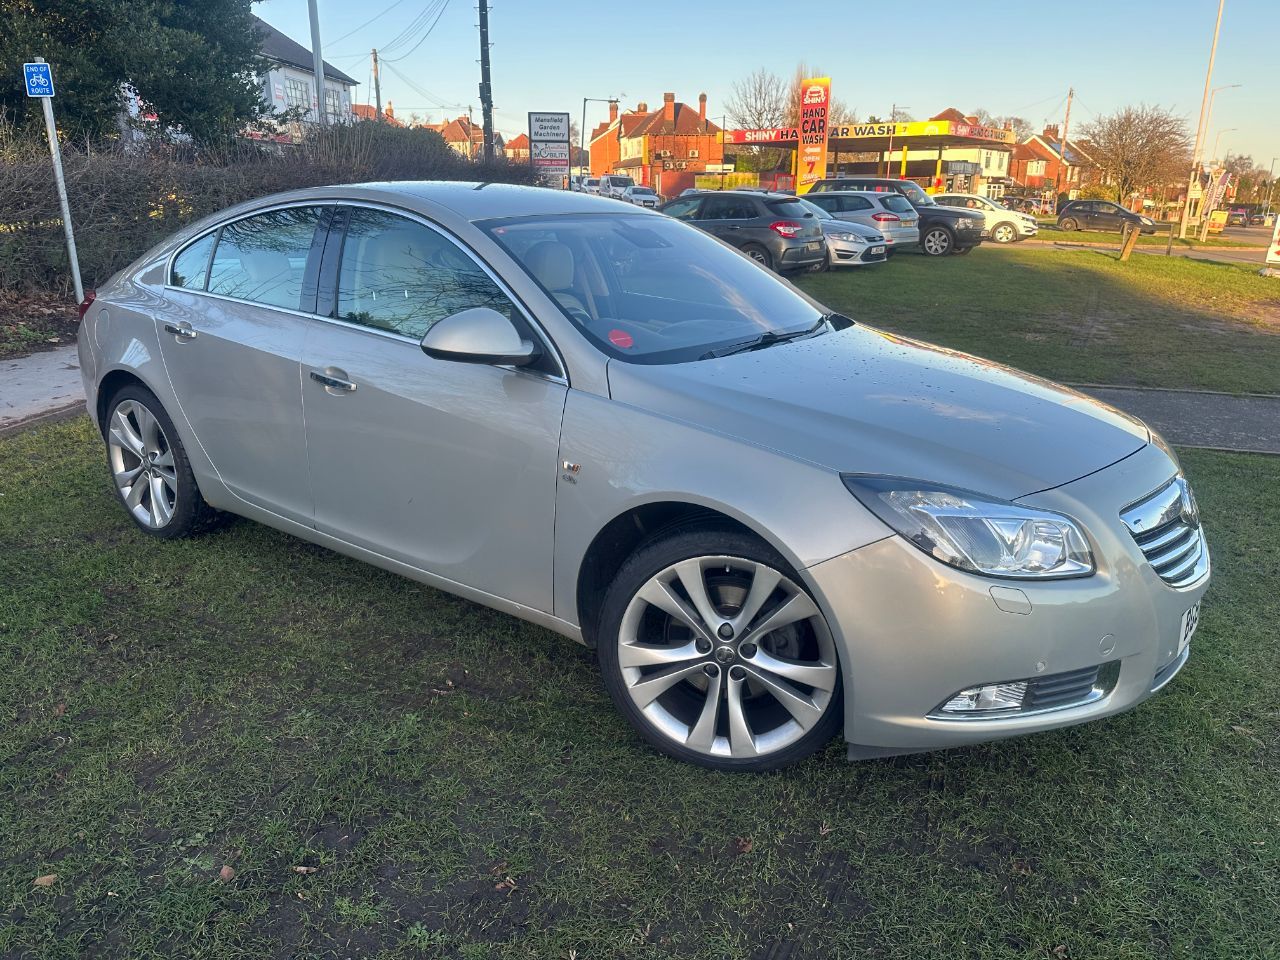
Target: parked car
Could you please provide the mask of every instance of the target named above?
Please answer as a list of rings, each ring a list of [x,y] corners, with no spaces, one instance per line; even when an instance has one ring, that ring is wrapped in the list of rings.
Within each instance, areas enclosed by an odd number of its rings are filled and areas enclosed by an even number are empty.
[[[1229,211],[1227,218],[1227,226],[1249,226],[1249,216],[1248,211],[1241,209]]]
[[[599,195],[615,199],[623,199],[626,188],[636,185],[632,177],[614,174],[612,175],[604,175],[599,178]]]
[[[886,262],[888,255],[888,245],[883,233],[859,223],[838,219],[821,207],[806,200],[800,202],[818,219],[826,241],[826,255],[823,263],[813,269],[823,271],[839,266],[859,266]]]
[[[1263,225],[1266,221],[1266,214],[1262,211],[1254,211],[1249,216],[1249,225]]]
[[[683,197],[696,194],[703,192],[699,187],[690,187],[683,190],[678,196]]]
[[[1195,500],[1168,446],[1136,420],[1051,382],[864,326],[826,308],[696,229],[654,212],[568,192],[495,184],[402,182],[310,188],[245,203],[191,225],[146,253],[85,302],[77,346],[89,413],[102,432],[114,495],[140,533],[163,541],[193,535],[226,510],[543,626],[594,647],[612,700],[644,739],[671,756],[721,770],[765,770],[797,761],[843,730],[851,758],[960,746],[1081,723],[1129,709],[1169,683],[1187,661],[1211,567]],[[502,732],[526,750],[545,749],[516,727]],[[506,640],[511,658],[536,634]]]
[[[600,178],[596,177],[588,177],[583,180],[583,188],[582,192],[594,195],[599,195]]]
[[[699,227],[735,247],[767,268],[783,272],[804,270],[821,265],[826,257],[826,241],[817,217],[798,198],[786,195],[733,190],[711,192],[675,199],[658,208],[663,213]]]
[[[662,202],[662,198],[650,187],[639,185],[632,185],[624,190],[621,199],[639,206],[655,208]]]
[[[818,181],[810,192],[850,191],[895,192],[907,198],[916,212],[919,220],[920,250],[930,256],[967,253],[982,242],[982,232],[986,221],[981,215],[965,210],[941,206],[914,181],[900,179],[867,177],[844,177]]]
[[[1033,216],[1013,210],[999,202],[980,195],[957,193],[935,194],[933,198],[939,204],[973,210],[981,213],[984,219],[983,237],[999,244],[1007,244],[1036,236],[1039,228],[1036,220]]]
[[[1133,212],[1113,202],[1101,200],[1078,200],[1068,202],[1059,211],[1057,223],[1059,229],[1064,231],[1089,230],[1120,232],[1126,222],[1136,224],[1142,234],[1155,234],[1156,226],[1152,219]]]
[[[569,188],[571,192],[582,192],[582,177],[578,175],[571,175],[569,179]]]
[[[918,214],[908,200],[895,192],[811,192],[804,198],[839,219],[863,225],[876,230],[884,236],[889,255],[901,248],[916,245],[919,241]]]

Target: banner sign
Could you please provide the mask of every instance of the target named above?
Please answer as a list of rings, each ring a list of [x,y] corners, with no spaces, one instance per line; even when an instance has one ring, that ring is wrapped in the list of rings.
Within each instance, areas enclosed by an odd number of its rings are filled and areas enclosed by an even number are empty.
[[[1011,130],[943,120],[848,124],[828,127],[828,139],[869,139],[923,137],[953,137],[984,140],[1009,145],[1016,143],[1016,136]],[[796,127],[732,130],[725,131],[725,142],[733,144],[788,144],[800,140],[802,131]]]
[[[544,185],[561,189],[565,187],[569,175],[571,150],[569,112],[528,112],[528,124],[530,147],[530,162]]]
[[[800,86],[799,113],[800,117],[799,144],[797,159],[797,194],[802,195],[808,192],[814,184],[826,177],[828,137],[828,119],[830,100],[831,81],[829,77],[803,79]]]
[[[1208,193],[1201,210],[1202,217],[1213,211],[1225,197],[1231,174],[1225,172],[1211,182]]]
[[[1280,217],[1276,217],[1276,223],[1270,245],[1267,252],[1266,263],[1269,266],[1280,267]]]

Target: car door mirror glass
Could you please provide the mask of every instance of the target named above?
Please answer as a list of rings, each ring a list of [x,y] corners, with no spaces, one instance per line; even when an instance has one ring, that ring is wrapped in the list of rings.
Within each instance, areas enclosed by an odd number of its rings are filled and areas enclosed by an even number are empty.
[[[538,359],[541,353],[535,344],[522,336],[510,319],[492,308],[474,306],[437,321],[422,338],[421,348],[427,355],[436,359],[468,363],[526,365]]]

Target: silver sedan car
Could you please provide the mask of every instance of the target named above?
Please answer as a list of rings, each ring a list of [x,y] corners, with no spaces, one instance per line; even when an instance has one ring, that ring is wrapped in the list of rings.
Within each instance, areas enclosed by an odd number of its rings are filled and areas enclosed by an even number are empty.
[[[89,304],[78,342],[89,409],[101,428],[117,498],[139,529],[159,539],[192,535],[220,511],[241,515],[554,630],[596,648],[606,689],[638,734],[672,757],[727,770],[763,770],[796,761],[842,731],[852,758],[965,745],[1094,720],[1132,707],[1166,684],[1187,660],[1210,564],[1194,498],[1170,450],[1141,424],[1075,392],[974,357],[897,337],[832,312],[718,240],[671,217],[587,195],[491,184],[401,183],[309,189],[246,203],[185,229],[120,273]]]

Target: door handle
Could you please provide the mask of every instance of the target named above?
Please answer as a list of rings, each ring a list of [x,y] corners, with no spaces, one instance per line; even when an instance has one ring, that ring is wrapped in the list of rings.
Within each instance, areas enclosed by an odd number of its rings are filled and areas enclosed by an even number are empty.
[[[195,339],[198,335],[196,331],[191,328],[190,325],[185,322],[179,325],[165,323],[164,328],[165,332],[172,334],[179,340],[184,340],[189,341]]]
[[[310,378],[330,389],[351,393],[356,390],[356,385],[354,382],[329,375],[320,371],[313,370],[309,372]]]

